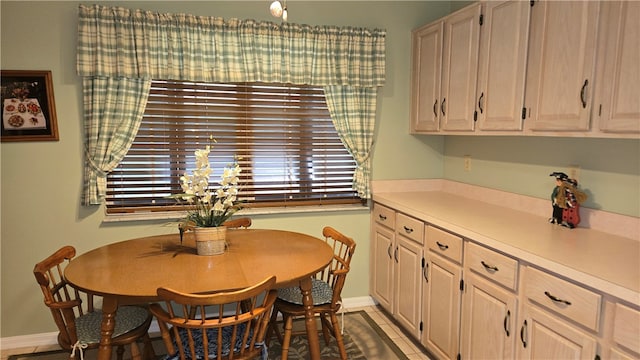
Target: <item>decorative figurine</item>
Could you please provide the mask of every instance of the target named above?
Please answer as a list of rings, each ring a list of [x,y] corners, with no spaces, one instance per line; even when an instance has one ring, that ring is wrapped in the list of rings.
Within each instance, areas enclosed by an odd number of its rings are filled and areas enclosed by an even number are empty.
[[[554,172],[549,175],[556,177],[556,184],[551,195],[553,210],[552,216],[549,220],[550,223],[557,224],[570,228],[575,228],[580,222],[579,210],[580,204],[586,200],[587,196],[584,192],[578,189],[578,182],[574,179],[569,178],[564,172]]]

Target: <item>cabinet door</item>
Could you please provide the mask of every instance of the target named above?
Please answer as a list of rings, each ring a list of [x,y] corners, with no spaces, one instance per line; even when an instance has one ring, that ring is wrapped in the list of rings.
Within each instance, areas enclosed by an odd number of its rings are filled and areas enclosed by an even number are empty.
[[[516,313],[517,305],[516,295],[503,289],[470,272],[465,281],[465,290],[463,296],[463,304],[461,338],[461,353],[463,359],[513,359],[515,354],[516,323],[517,319]]]
[[[412,34],[412,45],[413,57],[411,105],[411,133],[421,132],[438,131],[440,124],[440,95],[442,64],[442,54],[443,20],[416,30]]]
[[[393,314],[395,319],[412,335],[418,340],[420,336],[420,323],[421,319],[420,308],[422,291],[421,282],[423,252],[422,246],[402,236],[397,236],[397,244],[394,256],[396,262],[395,266],[395,282],[396,286],[394,308]]]
[[[603,7],[601,24],[603,37],[600,39],[599,64],[598,80],[596,84],[597,88],[594,111],[599,118],[599,127],[602,132],[613,132],[640,133],[640,40],[640,2],[634,1],[626,1],[624,2],[604,2],[601,6]]]
[[[484,6],[483,14],[484,22],[481,33],[477,99],[477,110],[478,129],[483,130],[522,130],[522,110],[524,106],[524,97],[530,14],[531,7],[527,1],[487,1]]]
[[[596,51],[595,47],[599,2],[595,1],[540,1],[533,4],[531,19],[531,34],[529,52],[529,64],[526,89],[527,97],[527,107],[530,111],[529,128],[533,130],[588,130],[590,126],[595,58]]]
[[[478,66],[478,54],[480,35],[480,24],[481,4],[475,4],[451,15],[445,19],[444,30],[443,68],[442,81],[442,97],[440,106],[442,129],[447,130],[474,130],[474,124],[473,116],[475,109]]]
[[[429,252],[426,264],[423,288],[423,330],[420,342],[440,359],[455,359],[459,352],[459,330],[460,308],[460,286],[462,270],[460,266],[438,255]]]
[[[593,337],[571,325],[567,322],[561,320],[547,312],[540,309],[530,304],[524,305],[524,317],[522,321],[519,334],[518,359],[576,359],[591,360],[596,358],[596,341]]]
[[[394,244],[394,234],[393,230],[387,228],[379,225],[374,225],[373,245],[372,254],[372,295],[386,311],[392,312],[393,294],[393,266],[394,264],[392,255]]]

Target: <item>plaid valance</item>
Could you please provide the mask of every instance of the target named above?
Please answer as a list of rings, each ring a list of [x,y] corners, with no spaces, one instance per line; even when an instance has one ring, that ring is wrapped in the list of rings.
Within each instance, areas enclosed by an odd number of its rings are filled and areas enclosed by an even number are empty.
[[[273,82],[317,85],[321,86],[342,85],[361,87],[377,87],[385,84],[385,30],[371,30],[353,27],[313,26],[288,23],[279,24],[250,20],[228,19],[181,14],[170,14],[97,5],[87,6],[80,4],[77,55],[78,75],[151,79],[170,79],[212,82]]]

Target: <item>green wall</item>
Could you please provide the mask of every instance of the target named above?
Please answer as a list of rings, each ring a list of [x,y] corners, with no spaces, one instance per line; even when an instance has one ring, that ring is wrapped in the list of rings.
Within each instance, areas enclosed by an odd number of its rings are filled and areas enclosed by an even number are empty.
[[[3,69],[52,70],[60,142],[4,143],[0,144],[1,164],[1,307],[0,318],[2,338],[55,331],[50,314],[43,305],[40,291],[32,274],[34,264],[65,244],[74,245],[80,254],[104,244],[141,236],[173,232],[163,221],[116,223],[104,223],[103,207],[81,207],[83,146],[81,80],[75,72],[75,56],[78,2],[70,1],[23,2],[2,0],[0,4],[1,48],[0,61]],[[449,13],[449,2],[293,2],[289,4],[289,21],[314,25],[346,25],[387,29],[387,83],[380,93],[378,119],[380,135],[376,141],[375,163],[378,178],[422,178],[442,176],[442,138],[422,139],[408,136],[408,122],[410,51],[410,29]],[[345,297],[368,296],[369,210],[364,208],[360,211],[252,216],[255,227],[288,229],[318,235],[324,225],[331,225],[353,237],[358,245],[344,293]],[[268,12],[269,1],[141,1],[101,2],[102,4],[169,12],[183,12],[201,15],[272,20]],[[421,154],[430,166],[394,167],[407,154]]]
[[[80,253],[105,244],[135,237],[173,232],[163,221],[116,223],[105,223],[102,207],[81,207],[83,144],[81,82],[75,71],[75,50],[78,2],[68,1],[25,2],[2,0],[0,4],[1,60],[2,69],[52,70],[60,136],[59,142],[2,143],[0,147],[1,257],[0,331],[2,338],[54,331],[54,326],[31,272],[35,263],[65,244],[74,245]],[[387,29],[387,83],[380,91],[373,165],[373,180],[444,178],[543,198],[547,198],[553,184],[547,173],[576,163],[582,167],[581,183],[591,194],[589,206],[639,217],[639,141],[582,139],[415,136],[409,135],[410,61],[410,30],[459,8],[458,2],[416,1],[316,1],[290,1],[289,6],[290,21],[315,25],[356,26]],[[331,225],[354,237],[358,245],[344,292],[345,297],[368,296],[369,210],[360,211],[252,216],[255,227],[288,229],[318,235],[324,225]],[[138,1],[104,2],[99,3],[167,12],[184,12],[202,15],[273,20],[267,12],[269,1]],[[472,155],[472,172],[464,173],[461,164],[463,155]]]

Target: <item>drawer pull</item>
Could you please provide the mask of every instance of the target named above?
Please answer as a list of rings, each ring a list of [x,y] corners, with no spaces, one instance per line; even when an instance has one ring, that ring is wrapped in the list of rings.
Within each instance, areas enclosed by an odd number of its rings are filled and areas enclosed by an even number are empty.
[[[379,214],[379,219],[382,221],[386,221],[387,219],[387,217],[381,214]]]
[[[441,242],[436,241],[437,246],[443,251],[447,250],[449,247],[448,245],[440,243]]]
[[[527,322],[525,319],[522,328],[520,334],[522,345],[523,343],[523,348],[525,348],[527,347],[527,343],[525,339],[526,335]]]
[[[559,298],[551,294],[547,291],[545,291],[544,294],[550,299],[555,302],[562,303],[568,305],[572,305],[572,303],[566,300],[562,299]]]
[[[511,336],[510,335],[509,325],[510,323],[510,311],[508,310],[506,315],[504,319],[504,329],[507,337]]]
[[[414,230],[413,229],[406,226],[403,226],[404,229],[407,234],[411,234]]]
[[[481,261],[481,263],[486,270],[492,272],[496,272],[500,270],[495,266],[489,265],[483,261]]]

